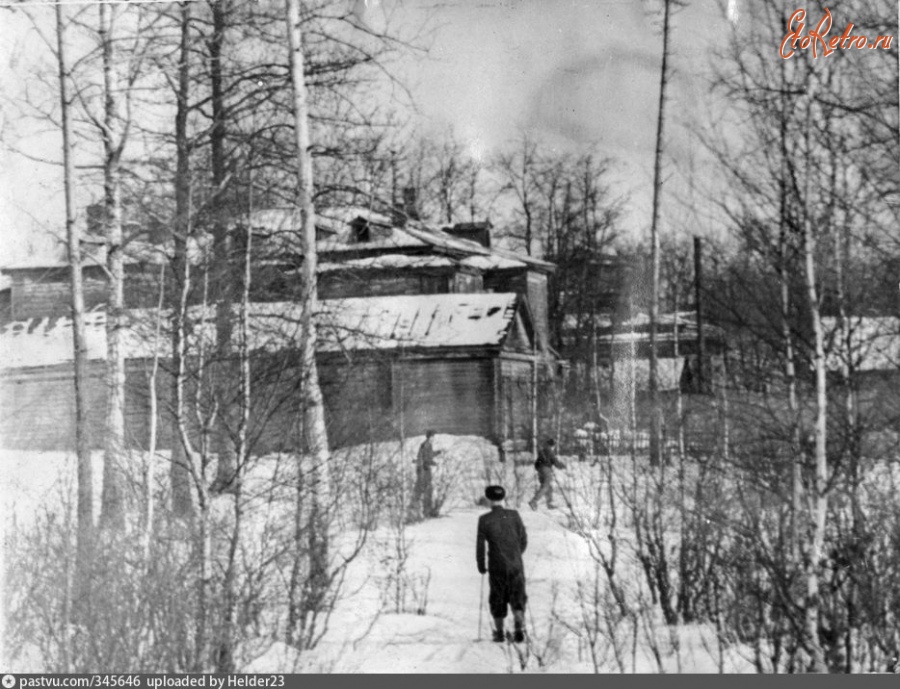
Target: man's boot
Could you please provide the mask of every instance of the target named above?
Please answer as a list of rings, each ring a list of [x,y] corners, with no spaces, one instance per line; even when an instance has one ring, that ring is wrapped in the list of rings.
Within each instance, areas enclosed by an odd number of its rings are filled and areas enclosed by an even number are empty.
[[[501,642],[505,641],[504,626],[504,618],[494,618],[493,642]]]
[[[517,643],[521,643],[525,641],[524,622],[524,610],[513,610],[514,622],[514,628],[513,641]]]

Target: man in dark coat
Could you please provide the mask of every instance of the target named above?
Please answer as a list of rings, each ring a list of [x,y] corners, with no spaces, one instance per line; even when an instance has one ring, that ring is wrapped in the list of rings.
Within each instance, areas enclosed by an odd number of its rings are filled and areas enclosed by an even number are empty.
[[[429,517],[436,516],[434,505],[433,482],[432,468],[438,464],[433,459],[443,451],[435,450],[433,446],[433,439],[436,434],[435,430],[427,430],[426,438],[420,447],[415,461],[416,467],[416,480],[410,506],[410,520],[417,520],[420,516]]]
[[[530,507],[535,510],[540,499],[545,496],[548,508],[553,508],[553,491],[554,467],[562,469],[566,468],[565,464],[558,459],[555,450],[555,442],[554,438],[548,438],[539,452],[535,463],[535,467],[538,473],[539,487],[535,495],[529,503]]]
[[[515,628],[513,640],[521,643],[524,639],[524,613],[526,601],[525,578],[522,557],[527,545],[527,533],[518,511],[504,508],[505,491],[503,487],[493,485],[486,488],[485,496],[490,502],[492,511],[479,517],[476,547],[476,558],[479,574],[489,573],[489,608],[494,621],[493,641],[504,641],[504,621],[507,615],[508,607],[512,609]],[[487,545],[487,565],[485,565],[485,545]]]

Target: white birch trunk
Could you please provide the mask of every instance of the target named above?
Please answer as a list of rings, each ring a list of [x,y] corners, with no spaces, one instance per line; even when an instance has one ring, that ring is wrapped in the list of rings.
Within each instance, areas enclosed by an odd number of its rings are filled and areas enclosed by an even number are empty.
[[[808,537],[808,549],[805,560],[806,566],[806,583],[805,620],[807,641],[810,654],[810,669],[815,672],[828,672],[818,630],[821,602],[819,593],[822,573],[821,561],[823,553],[828,503],[827,486],[827,387],[823,329],[820,310],[817,284],[816,253],[817,244],[810,205],[812,176],[815,172],[814,163],[810,158],[812,113],[816,83],[811,81],[807,95],[806,124],[806,163],[804,171],[802,245],[808,306],[811,318],[814,341],[813,361],[815,374],[816,408],[814,431],[814,449],[815,475],[812,491]],[[814,79],[814,73],[806,78]]]
[[[190,37],[191,3],[186,1],[181,6],[179,81],[175,121],[176,171],[174,182],[176,207],[174,242],[172,309],[172,352],[173,364],[176,374],[173,378],[172,398],[179,400],[181,380],[178,376],[183,371],[184,325],[186,295],[191,277],[188,259],[187,244],[191,229],[191,188],[189,150],[187,128],[190,88]],[[177,516],[186,517],[191,515],[193,508],[190,486],[190,475],[185,448],[182,443],[183,405],[176,405],[171,424],[171,455],[170,476],[172,512]]]
[[[77,470],[77,531],[75,580],[76,606],[89,604],[86,598],[89,591],[88,569],[91,561],[94,528],[93,515],[93,473],[91,461],[91,442],[88,419],[89,401],[87,387],[87,346],[85,332],[83,282],[81,263],[81,235],[75,219],[74,198],[75,173],[72,146],[73,139],[68,84],[68,67],[66,63],[66,48],[65,25],[62,8],[58,3],[55,8],[59,89],[61,109],[62,148],[64,167],[65,219],[70,275],[71,310],[73,325],[73,341]]]
[[[108,283],[106,314],[107,353],[106,370],[107,403],[105,431],[101,524],[107,527],[121,528],[124,524],[124,477],[123,473],[125,422],[125,361],[121,341],[122,321],[124,306],[124,274],[120,162],[124,144],[118,94],[119,86],[116,62],[117,54],[115,47],[115,8],[102,3],[98,5],[100,21],[100,37],[102,45],[104,93],[105,97],[103,134],[104,160],[105,219]]]
[[[306,520],[309,570],[305,588],[302,619],[316,615],[324,606],[328,582],[328,559],[329,537],[326,513],[330,500],[329,461],[330,456],[325,421],[323,400],[318,378],[316,358],[316,329],[314,317],[317,306],[315,223],[313,200],[313,169],[310,151],[310,134],[302,33],[300,25],[300,0],[286,0],[286,14],[289,44],[298,176],[297,204],[301,215],[301,238],[303,261],[301,276],[302,298],[301,331],[301,369],[303,377],[302,414],[303,438],[301,474],[298,510],[306,511]]]
[[[144,555],[145,562],[149,563],[150,549],[150,544],[152,536],[155,511],[154,485],[155,481],[155,466],[158,437],[158,404],[157,385],[159,366],[159,355],[161,340],[162,316],[165,303],[165,266],[161,266],[159,274],[159,298],[157,304],[153,342],[153,357],[148,381],[149,395],[148,451],[144,466],[144,483],[145,487],[144,520],[142,536],[142,551]]]
[[[807,561],[807,575],[806,626],[811,655],[811,668],[817,672],[827,672],[824,655],[818,638],[818,623],[820,604],[819,589],[827,510],[827,456],[826,452],[827,410],[826,366],[824,348],[824,337],[818,301],[814,253],[816,244],[812,234],[811,220],[807,217],[804,223],[803,237],[806,281],[814,335],[814,361],[816,385],[815,456],[815,478],[810,540]]]

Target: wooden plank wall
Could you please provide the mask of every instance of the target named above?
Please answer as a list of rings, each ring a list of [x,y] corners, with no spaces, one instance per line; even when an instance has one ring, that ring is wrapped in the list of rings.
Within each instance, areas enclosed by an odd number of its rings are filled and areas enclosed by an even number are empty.
[[[486,273],[483,278],[483,283],[486,291],[499,293],[515,293],[521,296],[527,296],[527,279],[525,270],[505,270],[501,271],[491,271]]]
[[[544,350],[548,347],[549,339],[548,304],[547,306],[548,295],[547,276],[530,270],[527,276],[527,296],[533,319],[538,348]]]
[[[56,450],[75,449],[75,410],[74,377],[70,366],[56,366],[42,369],[34,369],[0,378],[0,441],[3,447],[40,450]],[[103,412],[105,408],[104,367],[93,361],[89,369],[88,392],[91,409],[89,418],[91,435],[98,438],[102,433]]]
[[[450,293],[452,274],[431,274],[413,273],[409,271],[399,272],[386,272],[378,271],[350,273],[337,271],[320,275],[318,285],[320,299],[334,299],[360,297]]]
[[[326,419],[329,441],[333,448],[359,444],[369,441],[386,441],[396,437],[392,408],[391,385],[391,363],[387,360],[344,363],[322,363],[319,368],[320,383],[326,407]]]
[[[56,318],[69,316],[71,312],[71,302],[68,272],[64,269],[50,269],[18,272],[14,275],[10,291],[10,320],[24,320],[34,318]],[[126,307],[131,308],[154,307],[158,302],[160,283],[159,266],[134,264],[128,266],[125,293]],[[89,266],[84,271],[84,289],[85,309],[91,310],[105,304],[107,299],[107,281],[101,269],[95,266]],[[172,280],[165,279],[170,285]]]
[[[481,292],[484,287],[481,276],[462,272],[403,269],[405,270],[336,271],[322,274],[319,278],[319,298],[326,299],[378,296]],[[15,276],[10,292],[10,320],[22,320],[33,318],[69,316],[70,300],[68,274],[58,269],[49,269],[39,273],[30,271]],[[158,304],[160,285],[159,266],[135,264],[129,266],[125,292],[126,306],[130,308],[152,308]],[[253,298],[260,301],[276,301],[297,296],[297,285],[286,277],[277,269],[263,266],[255,278]],[[106,303],[107,282],[102,274],[93,269],[85,272],[85,303],[88,311]],[[199,281],[189,296],[189,303],[199,303],[202,299],[202,290]],[[163,279],[163,287],[171,291],[172,280],[170,272]],[[524,281],[520,291],[524,294]]]
[[[329,439],[333,447],[389,440],[423,434],[429,428],[448,434],[479,435],[496,440],[494,357],[486,356],[478,358],[436,358],[399,361],[383,358],[357,362],[327,361],[320,363],[320,380],[325,400]],[[75,446],[74,383],[70,364],[48,368],[17,371],[0,379],[0,443],[5,447],[39,450],[73,450]],[[253,401],[247,435],[255,454],[291,450],[300,446],[302,378],[294,362],[271,357],[254,362],[252,373]],[[150,419],[149,361],[130,360],[127,367],[126,406],[127,443],[133,448],[148,448]],[[515,381],[504,388],[511,397],[510,424],[520,424],[511,433],[528,437],[525,428],[530,428],[529,367],[527,362],[503,362],[504,375]],[[91,362],[89,387],[91,431],[94,447],[101,448],[106,399],[103,362]],[[158,415],[157,449],[170,449],[173,433],[171,422],[172,381],[164,361],[157,378]],[[223,372],[227,381],[219,391],[225,398],[238,399],[238,371]],[[187,385],[186,398],[191,405],[195,400],[195,386]],[[192,412],[190,433],[196,440],[200,438]],[[214,399],[206,394],[200,398],[207,412]]]
[[[430,427],[440,433],[464,435],[479,435],[493,439],[493,366],[490,357],[467,359],[429,359],[397,362],[394,367],[393,382],[393,404],[396,416],[402,414],[404,435],[408,437],[425,433]]]
[[[125,300],[127,308],[155,308],[159,302],[159,294],[161,287],[168,296],[172,297],[173,285],[171,270],[167,269],[164,276],[160,277],[160,267],[155,265],[129,266],[127,278],[125,285]],[[191,302],[199,301],[198,296],[191,300]],[[202,290],[198,289],[195,291],[199,294]]]
[[[10,288],[6,289],[0,290],[0,323],[5,323],[12,320],[12,301],[11,297],[12,293]]]
[[[22,320],[47,317],[56,318],[67,316],[71,313],[70,287],[67,281],[48,281],[44,282],[34,281],[13,282],[11,290],[11,320]],[[84,281],[84,293],[85,309],[90,310],[106,302],[106,281],[87,277]]]
[[[499,363],[500,379],[499,390],[501,398],[498,404],[499,408],[500,424],[499,432],[503,441],[508,444],[509,449],[516,451],[531,450],[533,423],[533,367],[530,361],[501,359]]]
[[[300,388],[302,379],[295,361],[289,357],[265,355],[253,359],[250,372],[251,406],[246,428],[246,439],[252,454],[264,454],[279,451],[291,451],[297,447],[301,438]],[[213,404],[217,404],[229,434],[236,435],[240,421],[241,377],[238,361],[218,362],[216,391],[210,389],[211,382],[208,378],[203,391],[199,398],[200,416],[208,417]],[[129,366],[127,402],[130,443],[136,447],[147,447],[149,440],[149,361],[138,362],[132,361]],[[173,432],[170,419],[173,407],[172,378],[164,361],[157,380],[157,407],[161,416],[159,423],[157,443],[161,449],[170,449]],[[194,442],[199,444],[201,436],[196,414],[197,404],[196,384],[190,377],[185,386],[185,399],[188,412],[189,432]],[[188,362],[189,370],[194,362]],[[230,408],[232,413],[223,413]]]
[[[454,282],[453,291],[457,293],[480,293],[484,291],[483,280],[481,274],[473,274],[461,272],[457,272],[454,277]]]
[[[543,350],[548,346],[549,329],[547,301],[548,295],[547,275],[536,271],[520,270],[505,270],[487,273],[484,277],[484,286],[488,291],[497,292],[513,292],[527,300],[534,322],[538,346]]]
[[[75,430],[74,376],[70,364],[38,369],[26,369],[0,377],[0,444],[4,447],[39,450],[75,450]],[[299,414],[296,370],[281,366],[277,369],[268,362],[259,362],[251,373],[255,392],[248,427],[248,437],[257,454],[295,447]],[[130,360],[126,368],[126,441],[129,447],[148,448],[150,439],[150,361]],[[95,361],[90,363],[88,387],[90,402],[89,420],[93,447],[102,448],[106,397],[103,362]],[[164,363],[157,375],[157,449],[170,449],[174,430],[171,421],[172,399],[172,379]],[[196,442],[200,436],[195,414],[196,386],[188,382],[184,391],[189,410],[189,432]],[[237,371],[229,375],[231,388],[222,390],[223,397],[236,399],[239,393]],[[206,414],[214,400],[208,394],[201,397],[201,407]],[[236,429],[237,418],[229,422]]]

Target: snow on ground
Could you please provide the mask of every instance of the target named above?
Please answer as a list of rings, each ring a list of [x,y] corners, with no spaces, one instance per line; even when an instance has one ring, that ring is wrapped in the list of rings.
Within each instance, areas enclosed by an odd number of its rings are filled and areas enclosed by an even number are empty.
[[[482,438],[437,436],[435,447],[445,450],[436,479],[437,488],[448,493],[441,517],[400,527],[382,522],[370,535],[364,552],[350,566],[344,588],[323,639],[314,650],[300,653],[282,643],[264,639],[252,640],[243,648],[243,672],[430,673],[497,673],[522,671],[516,656],[509,654],[505,644],[491,643],[486,581],[476,572],[475,537],[478,516],[487,509],[475,504],[487,480],[506,484],[512,507],[519,506],[530,540],[525,556],[529,605],[526,618],[533,650],[526,672],[591,672],[596,668],[602,672],[753,672],[748,653],[718,646],[713,629],[701,625],[671,630],[650,614],[635,627],[622,623],[595,646],[593,661],[583,634],[582,613],[591,609],[578,605],[577,584],[590,584],[596,572],[586,542],[566,527],[571,521],[563,509],[530,511],[526,503],[536,487],[533,468],[498,464],[495,450]],[[4,532],[25,530],[35,512],[73,499],[75,463],[71,454],[51,453],[0,451]],[[397,443],[378,449],[409,480],[413,473],[412,459],[422,438],[411,438],[399,453]],[[403,571],[407,589],[399,606],[395,578],[390,577],[390,557],[401,531],[410,552]],[[572,460],[560,480],[573,495],[599,475],[599,468]],[[633,560],[624,559],[623,570],[637,590],[642,575]],[[99,453],[94,462],[95,496],[99,496],[102,473]],[[278,474],[263,470],[256,479],[263,484]],[[256,519],[273,518],[264,510],[257,510]],[[166,471],[157,468],[157,478],[163,481]],[[600,573],[601,590],[606,582]]]
[[[248,672],[270,672],[308,670],[347,673],[500,673],[521,671],[517,656],[508,657],[505,645],[490,642],[490,615],[487,609],[487,585],[484,581],[484,607],[480,611],[481,579],[476,570],[474,551],[476,521],[484,509],[468,508],[409,527],[413,553],[408,564],[410,572],[431,572],[426,615],[380,612],[371,585],[341,601],[330,625],[332,629],[316,650],[301,657],[278,643],[243,668]],[[543,667],[535,654],[529,660],[527,672],[588,673],[594,669],[587,651],[557,618],[577,626],[580,616],[572,597],[576,583],[591,567],[585,543],[562,526],[563,518],[559,511],[526,510],[521,513],[530,539],[525,558],[529,604],[526,620],[535,650],[543,657]],[[600,670],[604,672],[660,672],[645,636],[650,633],[661,647],[665,672],[718,672],[718,650],[713,630],[696,626],[679,628],[675,644],[663,624],[651,630],[639,630],[638,648],[627,647],[620,667],[607,649]],[[754,672],[751,663],[726,650],[722,668],[728,672]],[[364,570],[373,575],[378,568],[370,558],[355,563],[357,577]]]

